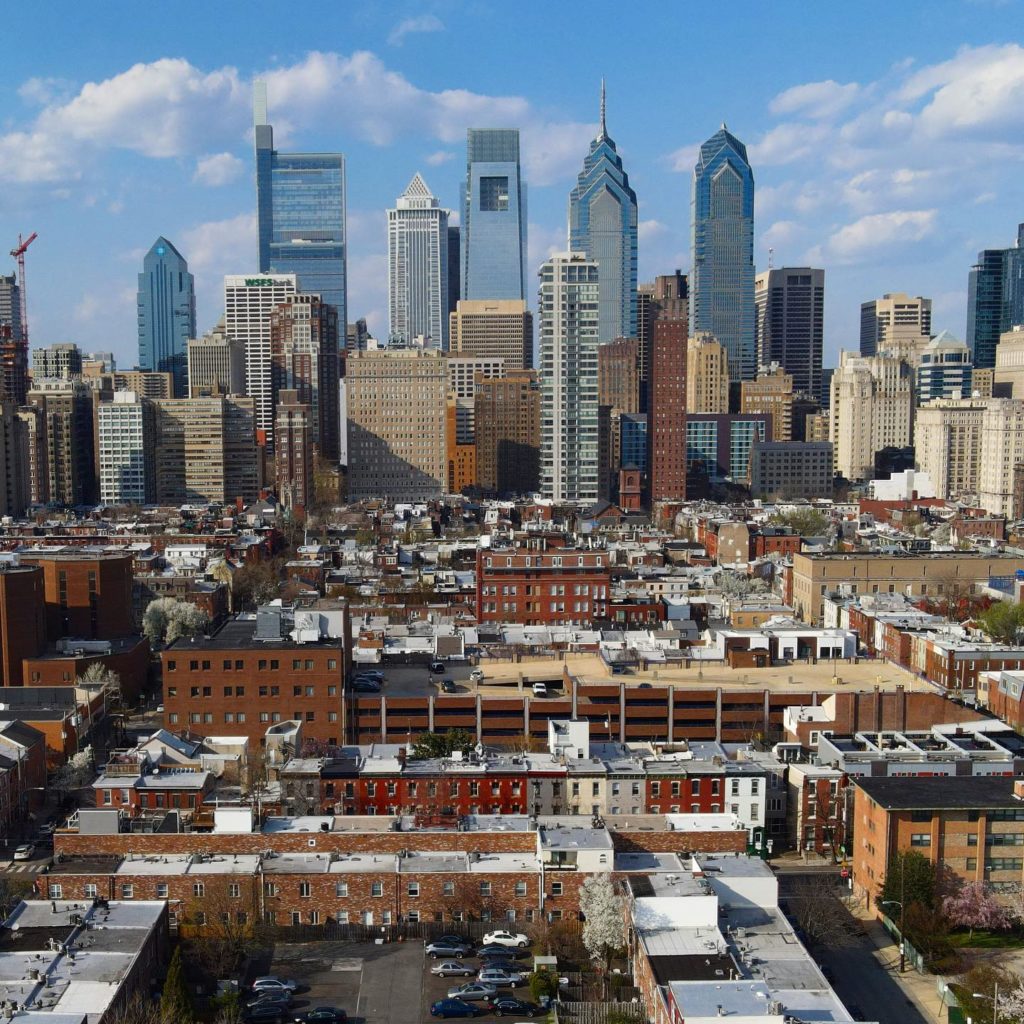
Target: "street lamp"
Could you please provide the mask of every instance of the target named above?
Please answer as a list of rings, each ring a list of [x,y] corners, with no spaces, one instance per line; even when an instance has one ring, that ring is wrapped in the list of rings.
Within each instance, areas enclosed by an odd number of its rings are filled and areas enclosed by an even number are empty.
[[[898,906],[900,909],[899,921],[900,943],[900,951],[899,974],[904,973],[905,967],[905,949],[904,926],[904,905],[902,901],[890,900],[884,900],[880,902],[882,906]]]
[[[992,1018],[993,1024],[998,1024],[998,999],[999,987],[998,982],[994,982],[994,988],[993,995],[990,996],[986,994],[976,992],[972,993],[972,997],[975,998],[987,1000],[991,999],[993,1002],[993,1014]]]

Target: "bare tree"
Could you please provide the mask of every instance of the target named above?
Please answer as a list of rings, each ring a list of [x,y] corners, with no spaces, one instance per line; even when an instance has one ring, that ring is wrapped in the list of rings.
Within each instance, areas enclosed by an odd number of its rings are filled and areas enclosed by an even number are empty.
[[[795,881],[789,903],[789,912],[794,922],[812,942],[833,948],[843,948],[853,944],[854,938],[850,916],[841,902],[835,884],[829,876],[801,877]]]
[[[223,886],[209,887],[203,897],[198,897],[186,904],[182,922],[189,934],[187,954],[190,969],[202,971],[217,979],[238,977],[248,958],[264,946],[267,937],[264,925],[259,916],[255,893],[243,877],[239,875],[240,897],[231,897]]]
[[[113,1016],[105,1018],[111,1024],[168,1024],[161,1012],[160,1004],[150,999],[146,999],[141,993],[136,993],[121,1007],[114,1012]]]

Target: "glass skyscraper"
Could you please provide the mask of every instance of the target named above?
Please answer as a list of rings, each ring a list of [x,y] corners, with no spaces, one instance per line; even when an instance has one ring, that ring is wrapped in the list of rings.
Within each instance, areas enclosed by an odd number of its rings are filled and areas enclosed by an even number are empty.
[[[998,250],[985,250],[979,253],[978,262],[969,273],[967,327],[966,341],[973,355],[974,368],[985,369],[994,367],[996,350],[1000,335],[1024,323],[1024,224],[1019,224],[1016,247]]]
[[[144,258],[142,271],[138,276],[137,310],[138,324],[139,362],[140,369],[173,373],[175,396],[182,397],[187,394],[187,342],[196,336],[196,313],[193,275],[188,270],[187,262],[166,238],[159,237]]]
[[[486,299],[526,300],[527,206],[526,185],[521,179],[518,129],[469,129],[467,137],[467,175],[461,187],[462,215],[461,233],[462,251],[461,299]]]
[[[730,375],[733,380],[755,378],[757,368],[755,329],[753,238],[754,181],[745,146],[731,134],[723,123],[720,130],[702,145],[694,171],[691,207],[692,246],[692,271],[690,279],[690,333],[711,332],[727,351]]]
[[[299,291],[319,294],[322,300],[337,307],[339,325],[347,323],[345,157],[340,153],[279,153],[273,147],[273,129],[267,122],[265,83],[257,82],[254,105],[258,230],[258,257],[260,273],[297,274]]]
[[[608,136],[606,128],[604,83],[602,81],[600,126],[569,199],[569,250],[583,253],[599,265],[601,286],[600,290],[599,341],[603,343],[622,337],[636,337],[637,330],[637,202],[613,140]]]

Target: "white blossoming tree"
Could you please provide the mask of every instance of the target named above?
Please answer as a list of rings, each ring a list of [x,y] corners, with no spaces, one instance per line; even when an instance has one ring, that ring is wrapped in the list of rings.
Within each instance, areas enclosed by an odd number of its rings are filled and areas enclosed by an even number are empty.
[[[624,947],[626,942],[624,898],[617,892],[609,874],[605,873],[588,877],[581,888],[579,896],[580,908],[585,917],[582,937],[585,948],[593,960],[604,962],[606,976],[613,954]]]

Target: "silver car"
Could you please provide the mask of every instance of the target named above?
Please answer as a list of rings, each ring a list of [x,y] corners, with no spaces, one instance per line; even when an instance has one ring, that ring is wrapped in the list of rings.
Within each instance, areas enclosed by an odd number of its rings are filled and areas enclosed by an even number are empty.
[[[448,990],[447,997],[461,999],[465,1001],[479,1001],[491,998],[496,995],[497,990],[493,984],[477,982],[468,982]]]
[[[454,976],[463,977],[471,977],[477,972],[473,967],[455,960],[448,960],[437,964],[431,968],[431,973],[436,976],[441,977],[450,977]]]
[[[524,981],[524,977],[521,973],[495,968],[483,967],[478,974],[478,982],[496,987],[508,987],[513,989]]]

